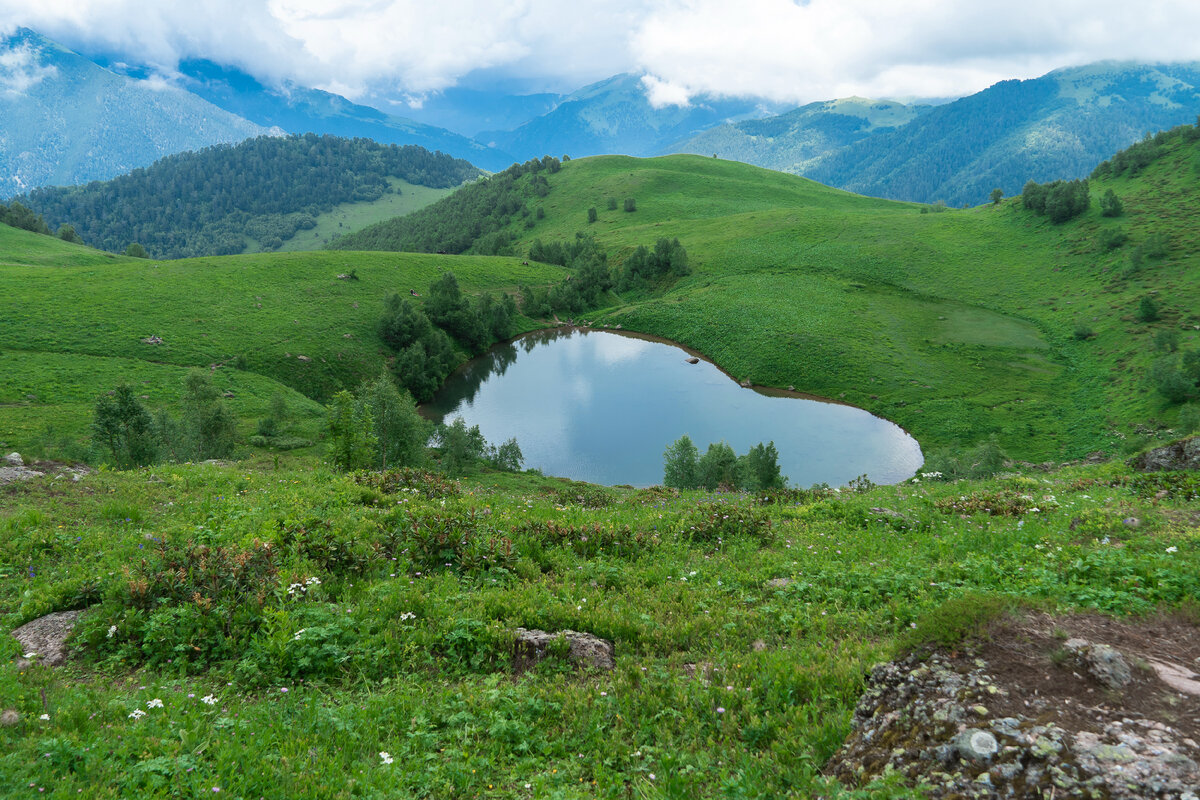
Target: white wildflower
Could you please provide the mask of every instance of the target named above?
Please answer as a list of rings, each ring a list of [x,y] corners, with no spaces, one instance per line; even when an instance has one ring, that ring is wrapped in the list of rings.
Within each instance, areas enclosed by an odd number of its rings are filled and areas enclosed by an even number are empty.
[[[43,721],[47,721],[51,720],[49,714],[43,713],[43,714],[39,716],[39,719]]]
[[[135,709],[127,716],[135,720],[140,718],[146,714],[146,712],[140,709]]]
[[[106,637],[110,639],[116,634],[117,630],[117,626],[115,625],[111,625],[107,632]]]
[[[1169,553],[1173,553],[1177,552],[1177,547],[1175,546],[1171,546],[1167,548],[1166,547],[1166,552]]]
[[[219,701],[211,694],[201,698],[201,701],[207,705],[214,705]]]
[[[155,698],[147,701],[147,708],[163,708],[163,703],[160,698]]]
[[[379,755],[383,764],[386,765],[392,764],[394,761],[393,757],[386,751],[381,751]]]

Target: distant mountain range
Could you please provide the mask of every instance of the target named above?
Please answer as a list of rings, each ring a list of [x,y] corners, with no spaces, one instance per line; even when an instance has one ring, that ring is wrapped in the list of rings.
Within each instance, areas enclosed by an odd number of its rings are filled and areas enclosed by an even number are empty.
[[[650,156],[664,153],[673,143],[719,124],[761,117],[778,112],[783,107],[758,98],[717,98],[705,96],[694,97],[687,105],[669,105],[657,108],[651,104],[640,75],[621,74],[583,88],[567,97],[551,111],[510,131],[481,132],[478,137],[491,142],[522,159],[539,157],[543,154],[581,156],[616,153],[637,156]]]
[[[877,133],[905,126],[931,107],[853,97],[844,99],[812,103],[777,116],[716,126],[667,148],[672,153],[714,154],[720,157],[801,175],[847,146]]]
[[[640,75],[619,74],[565,96],[549,93],[523,95],[466,88],[449,88],[404,108],[412,116],[396,116],[325,91],[293,85],[271,87],[236,69],[202,60],[184,62],[170,81],[119,63],[103,67],[25,28],[0,43],[0,200],[46,185],[75,184],[110,178],[170,154],[269,133],[317,133],[420,146],[466,160],[490,172],[542,155],[577,157],[608,153],[644,156],[681,152],[713,155],[798,174],[856,193],[917,202],[980,203],[998,186],[1007,195],[1018,193],[1025,182],[1085,177],[1098,162],[1149,133],[1194,120],[1200,112],[1200,62],[1168,65],[1107,62],[1059,70],[1037,79],[1004,81],[976,94],[940,105],[909,104],[855,97],[814,103],[789,110],[759,98],[692,97],[687,104],[654,107]]]
[[[514,162],[515,157],[495,147],[489,147],[457,133],[402,117],[389,115],[372,107],[356,104],[339,95],[293,85],[275,88],[265,86],[246,73],[210,62],[197,60],[182,63],[179,68],[186,78],[183,84],[185,88],[217,106],[261,125],[277,127],[290,133],[310,132],[340,136],[369,138],[383,144],[413,144],[462,159],[489,171],[504,169]]]
[[[18,29],[12,36],[0,37],[0,200],[40,186],[77,184],[114,177],[170,154],[269,133],[269,129],[221,109],[187,91],[157,82],[139,81],[113,73],[28,29]]]
[[[856,100],[813,104],[778,117],[717,127],[671,147],[671,151],[711,154],[804,175],[826,184],[867,195],[923,202],[942,200],[951,205],[982,203],[997,186],[1007,195],[1018,194],[1025,182],[1086,177],[1099,162],[1150,133],[1195,120],[1200,112],[1200,63],[1165,65],[1103,62],[1092,65],[1058,70],[1038,79],[1003,81],[979,93],[930,109]]]

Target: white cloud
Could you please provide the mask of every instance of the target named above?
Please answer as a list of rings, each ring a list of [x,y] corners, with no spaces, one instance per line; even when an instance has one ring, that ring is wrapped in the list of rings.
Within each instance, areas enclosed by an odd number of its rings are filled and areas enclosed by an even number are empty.
[[[0,51],[0,95],[22,95],[43,80],[56,74],[56,67],[38,64],[37,52],[27,45]]]
[[[653,75],[644,75],[641,80],[650,104],[653,108],[660,108],[668,106],[690,106],[690,93],[687,87],[664,81]]]
[[[796,102],[858,94],[872,96],[950,96],[975,91],[1003,78],[1036,76],[1056,67],[1104,59],[1179,60],[1200,58],[1200,3],[1192,0],[909,0],[615,0],[589,4],[567,0],[66,0],[0,0],[0,25],[27,25],[73,48],[149,65],[170,76],[181,58],[202,57],[242,68],[269,84],[290,80],[356,97],[387,99],[419,98],[473,75],[519,76],[531,87],[564,91],[624,71],[641,70],[652,102],[680,105],[696,94],[755,95]]]
[[[802,5],[790,0],[671,0],[647,17],[633,36],[633,48],[641,67],[661,80],[694,93],[707,92],[730,95],[758,95],[798,102],[853,95],[882,96],[947,96],[977,91],[1001,79],[1038,76],[1056,67],[1112,58],[1162,61],[1200,58],[1200,4],[1192,0],[1144,0],[1139,4],[1113,0],[1007,0],[1001,3],[971,0],[813,0]]]

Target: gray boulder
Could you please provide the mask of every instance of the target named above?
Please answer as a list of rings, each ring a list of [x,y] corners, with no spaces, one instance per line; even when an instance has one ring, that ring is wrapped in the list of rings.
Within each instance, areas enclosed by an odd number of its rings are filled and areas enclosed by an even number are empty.
[[[13,452],[4,456],[4,462],[8,465],[14,467],[23,467],[25,464],[21,455],[17,452]]]
[[[82,612],[77,610],[52,613],[34,620],[14,630],[12,634],[22,646],[24,653],[36,653],[36,663],[48,666],[58,666],[65,662],[69,654],[66,646],[66,642]]]
[[[578,666],[591,669],[612,670],[615,666],[615,651],[613,643],[588,633],[566,630],[555,633],[517,628],[514,650],[514,667],[517,672],[523,672],[549,656],[551,648],[557,641],[565,640],[569,648],[567,659]]]
[[[1094,643],[1078,638],[1071,638],[1065,644],[1065,648],[1082,661],[1091,675],[1108,688],[1118,690],[1129,684],[1133,678],[1129,665],[1120,652],[1105,644]]]
[[[1200,436],[1192,436],[1142,453],[1130,460],[1129,465],[1134,469],[1147,472],[1158,471],[1200,470]]]

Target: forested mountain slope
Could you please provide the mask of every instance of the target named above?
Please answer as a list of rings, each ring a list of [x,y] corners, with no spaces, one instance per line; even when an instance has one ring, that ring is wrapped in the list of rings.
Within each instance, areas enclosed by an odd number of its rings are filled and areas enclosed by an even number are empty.
[[[368,138],[383,144],[415,145],[463,159],[488,170],[504,169],[514,161],[514,157],[500,149],[487,146],[452,130],[385,113],[378,109],[353,102],[337,94],[290,84],[275,88],[266,86],[240,70],[203,60],[188,60],[178,67],[185,77],[182,86],[219,107],[262,125],[276,127],[292,134],[316,133],[352,138]]]
[[[381,145],[369,140],[311,135],[255,138],[236,145],[225,145],[167,157],[147,167],[112,180],[71,187],[38,189],[21,199],[53,225],[70,224],[87,244],[111,251],[122,251],[131,243],[139,243],[156,259],[241,253],[253,244],[255,249],[275,250],[299,231],[314,228],[317,216],[340,203],[378,199],[393,190],[389,177],[428,187],[450,188],[477,177],[480,172],[468,162],[416,146]]]

